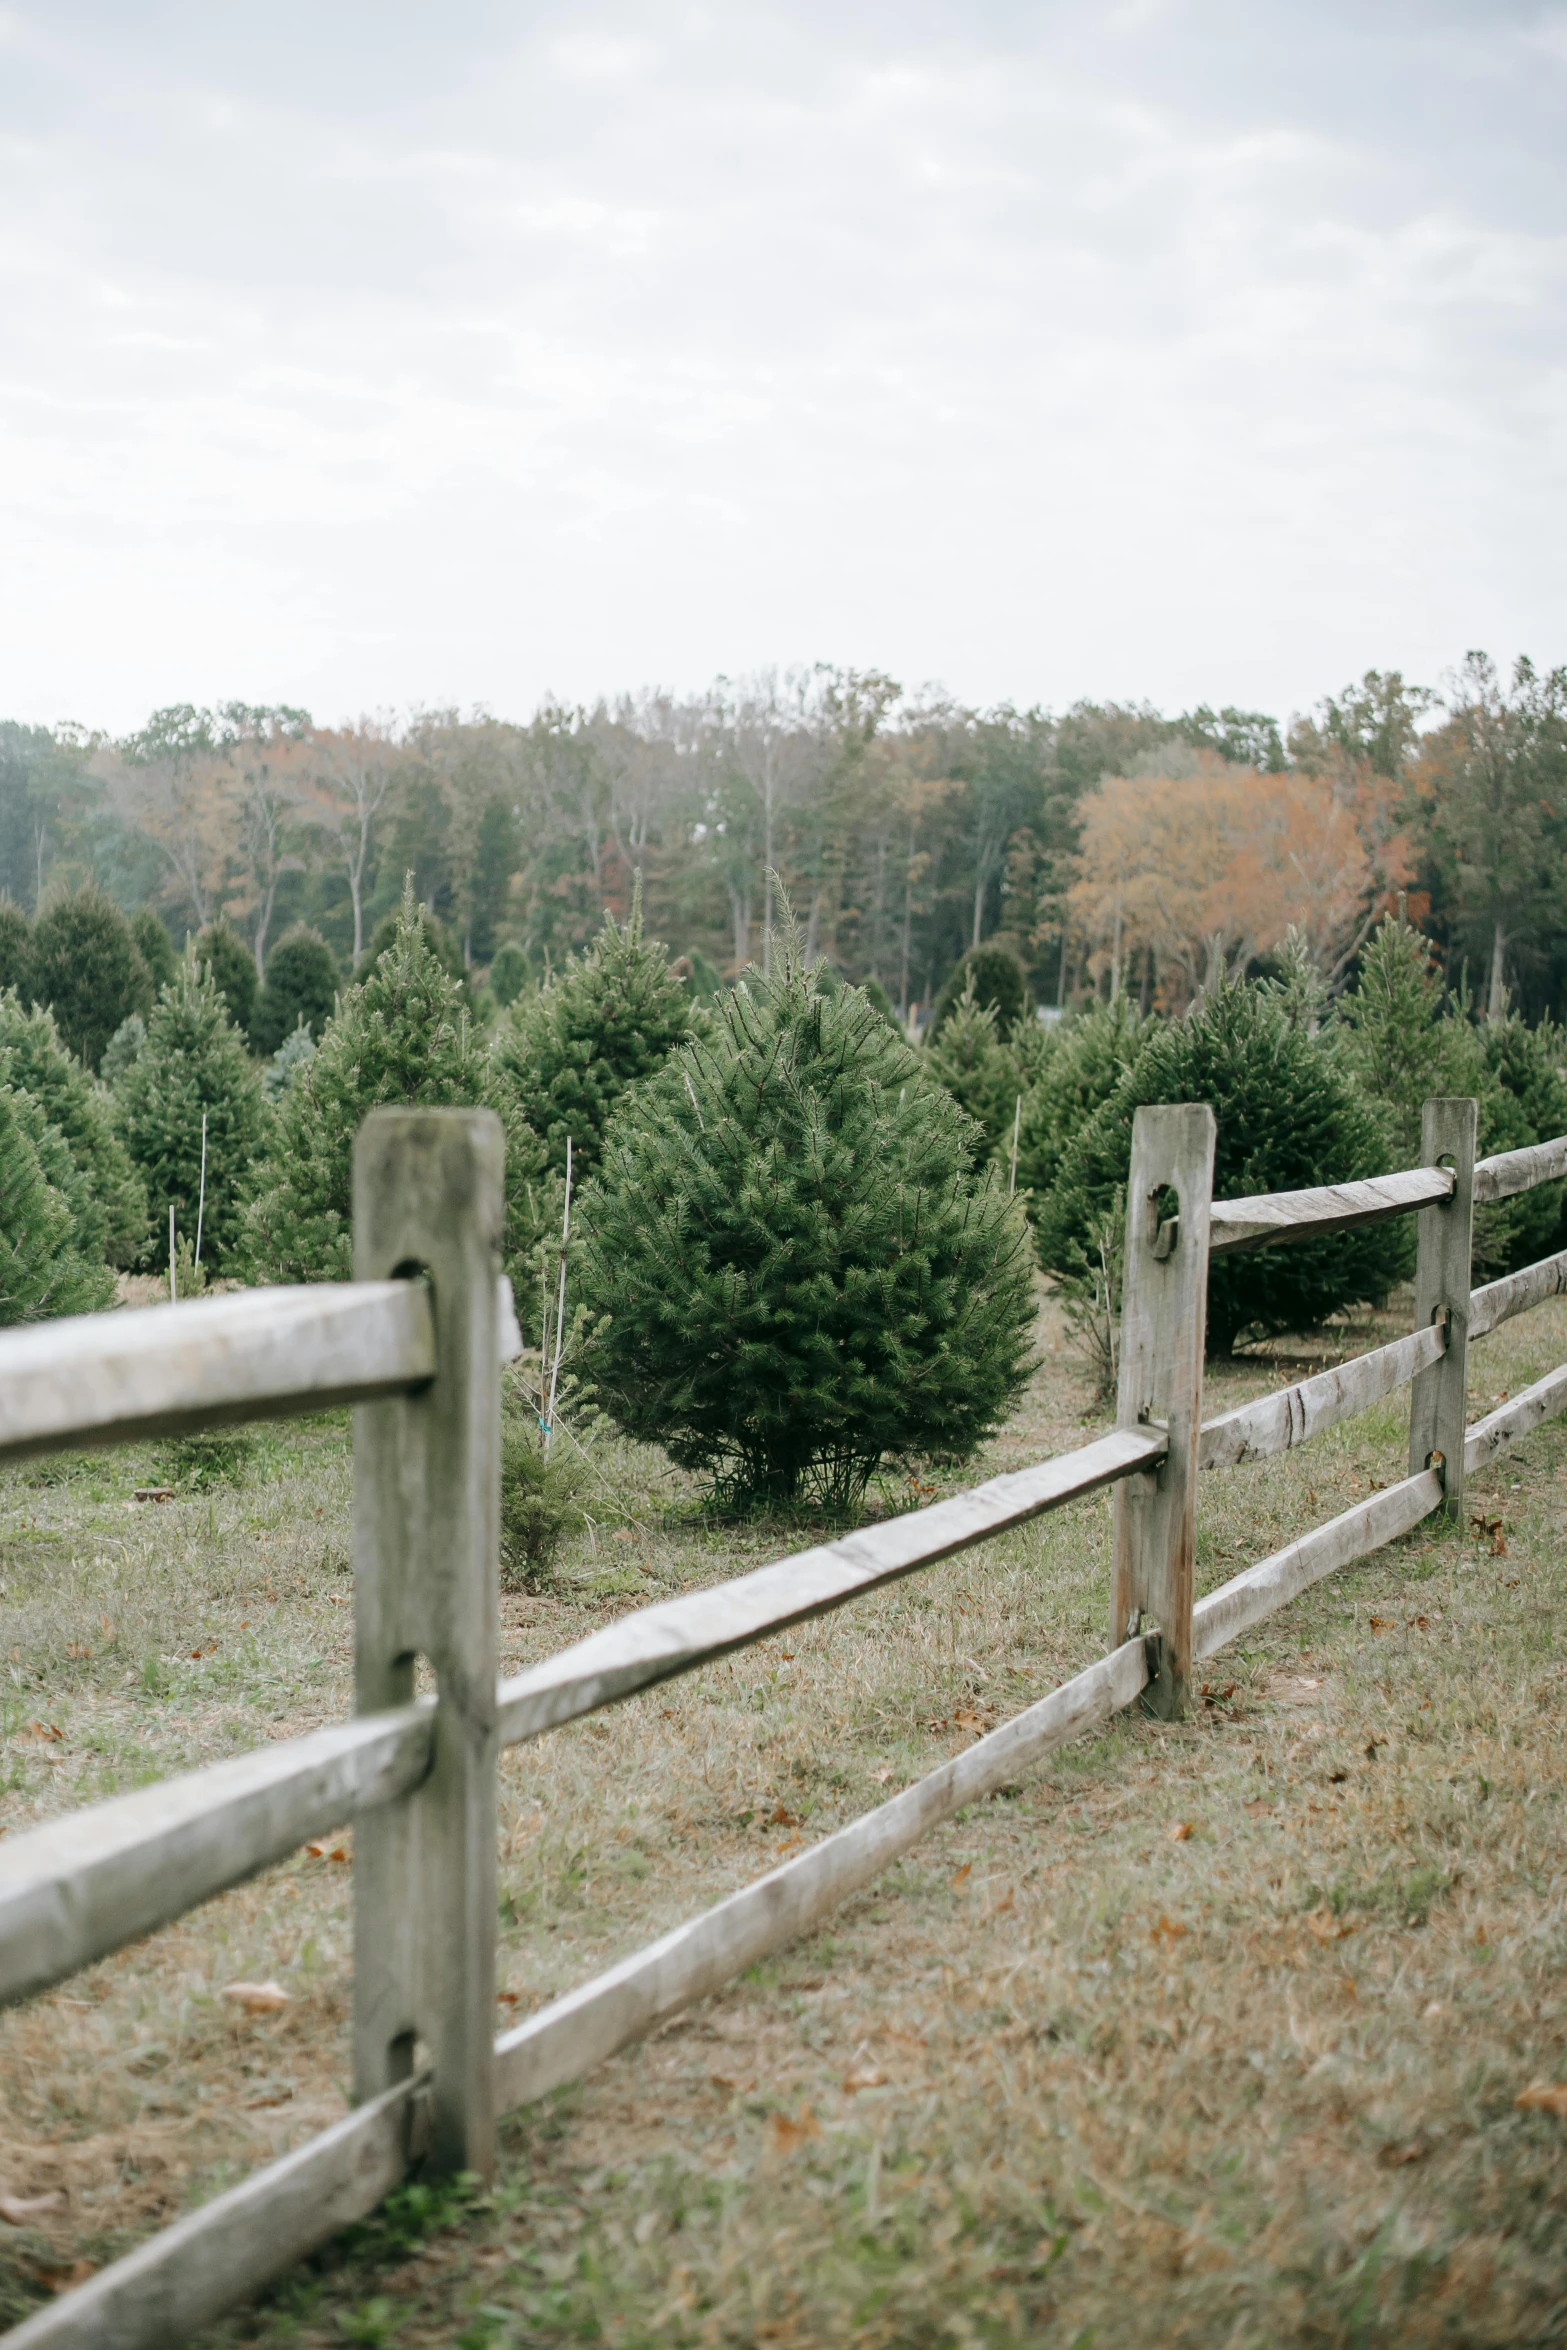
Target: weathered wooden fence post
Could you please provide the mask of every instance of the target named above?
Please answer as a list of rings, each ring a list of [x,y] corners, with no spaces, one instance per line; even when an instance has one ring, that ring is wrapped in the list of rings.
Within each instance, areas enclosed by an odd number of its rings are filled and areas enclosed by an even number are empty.
[[[359,1280],[423,1274],[432,1287],[437,1376],[418,1392],[357,1407],[355,1421],[356,1696],[361,1712],[406,1703],[414,1694],[416,1657],[428,1659],[438,1690],[432,1770],[415,1794],[360,1821],[355,1840],[355,2074],[360,2101],[406,2077],[420,2053],[435,2074],[427,2153],[434,2170],[491,2172],[494,2143],[493,2041],[495,2024],[499,1365],[497,1281],[503,1213],[503,1131],[490,1111],[398,1108],[372,1112],[357,1138],[354,1163],[354,1269]]]
[[[1448,1342],[1441,1359],[1415,1376],[1411,1391],[1410,1470],[1415,1474],[1441,1459],[1445,1510],[1462,1522],[1467,1378],[1467,1342],[1472,1280],[1473,1197],[1478,1105],[1469,1096],[1427,1099],[1422,1110],[1422,1163],[1448,1165],[1454,1170],[1455,1188],[1451,1197],[1419,1212],[1415,1326],[1422,1329],[1446,1313]]]
[[[1196,1494],[1209,1257],[1209,1226],[1216,1130],[1213,1110],[1205,1104],[1141,1107],[1135,1114],[1127,1205],[1117,1422],[1122,1428],[1163,1422],[1168,1431],[1168,1453],[1160,1469],[1128,1478],[1116,1487],[1114,1502],[1112,1646],[1143,1630],[1159,1638],[1144,1707],[1166,1718],[1176,1718],[1188,1703],[1191,1667]]]

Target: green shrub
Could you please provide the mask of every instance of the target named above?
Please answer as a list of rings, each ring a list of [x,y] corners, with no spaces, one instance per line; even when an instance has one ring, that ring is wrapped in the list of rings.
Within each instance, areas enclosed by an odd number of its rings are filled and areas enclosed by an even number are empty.
[[[991,1169],[975,1174],[982,1136],[856,988],[822,995],[793,938],[778,942],[770,979],[751,971],[716,1007],[710,1031],[681,1048],[663,1071],[627,1095],[607,1134],[601,1171],[581,1196],[578,1295],[590,1320],[579,1368],[601,1405],[631,1436],[661,1444],[678,1464],[705,1473],[718,1493],[744,1506],[816,1498],[838,1509],[854,1505],[883,1457],[967,1456],[999,1422],[1026,1380],[1033,1309],[1025,1222]]]
[[[1030,985],[1023,965],[1013,948],[995,939],[967,952],[951,971],[937,996],[928,1041],[933,1041],[972,985],[977,1004],[995,1009],[999,1033],[1004,1035],[1021,1016],[1032,1010]]]
[[[147,1254],[156,1263],[167,1257],[168,1207],[175,1206],[179,1233],[193,1241],[201,1206],[203,1264],[220,1270],[238,1242],[262,1144],[264,1113],[260,1083],[209,966],[190,948],[173,983],[163,989],[149,1021],[145,1047],[122,1078],[114,1098],[120,1132],[145,1185],[153,1223]],[[203,1113],[207,1119],[205,1198],[201,1203]]]
[[[1114,1223],[1127,1178],[1134,1111],[1144,1103],[1209,1102],[1218,1120],[1214,1196],[1220,1198],[1320,1185],[1385,1172],[1392,1163],[1389,1121],[1356,1087],[1332,1048],[1292,1024],[1278,1001],[1263,986],[1227,981],[1199,1000],[1187,1020],[1151,1027],[1132,1066],[1064,1152],[1055,1185],[1035,1208],[1040,1262],[1080,1298],[1102,1277],[1099,1253],[1105,1225]],[[1211,1349],[1228,1353],[1239,1339],[1310,1328],[1345,1306],[1381,1300],[1412,1263],[1413,1230],[1404,1219],[1292,1244],[1214,1257],[1209,1281],[1208,1340]]]
[[[166,925],[150,907],[144,907],[131,917],[132,934],[147,968],[154,997],[160,989],[174,978],[178,969],[179,957]]]
[[[33,926],[25,993],[53,1010],[65,1045],[96,1071],[108,1041],[129,1013],[148,1014],[152,1000],[152,982],[125,915],[101,889],[88,885],[54,901]]]
[[[197,934],[195,949],[198,964],[209,969],[236,1031],[242,1038],[249,1036],[256,1006],[258,979],[253,953],[225,918],[221,916]]]
[[[116,1130],[109,1097],[64,1048],[52,1013],[39,1007],[25,1011],[15,991],[0,991],[0,1070],[8,1083],[34,1096],[65,1143],[80,1180],[75,1241],[82,1256],[125,1268],[135,1264],[146,1235],[148,1213],[145,1189]]]
[[[102,1260],[83,1255],[78,1244],[82,1182],[61,1134],[49,1124],[41,1105],[29,1094],[0,1081],[0,1325],[9,1326],[55,1316],[100,1310],[113,1301],[114,1278]]]
[[[1067,1147],[1111,1095],[1141,1051],[1152,1026],[1124,994],[1110,1004],[1097,1006],[1042,1033],[1043,1050],[1036,1049],[1034,1082],[1026,1089],[1020,1123],[1018,1183],[1041,1201],[1056,1182]]]
[[[526,1400],[507,1390],[501,1428],[500,1556],[502,1588],[536,1590],[547,1587],[562,1540],[583,1524],[580,1496],[584,1480],[581,1462],[560,1435],[545,1449],[536,1415]]]
[[[25,998],[29,990],[31,974],[31,925],[22,909],[7,896],[0,896],[0,989],[11,988],[21,991]]]
[[[297,1069],[277,1107],[268,1151],[246,1219],[246,1246],[257,1273],[270,1280],[348,1279],[352,1270],[351,1177],[354,1136],[369,1110],[383,1104],[474,1106],[485,1101],[488,1067],[456,984],[437,959],[410,887],[390,945],[377,957],[366,980],[347,989],[314,1054]],[[507,1191],[538,1179],[542,1157],[525,1124],[502,1111],[507,1131]]]
[[[530,972],[528,959],[523,949],[514,943],[509,942],[498,948],[489,969],[489,986],[498,1005],[504,1009],[509,1008],[522,993],[528,983]]]
[[[625,927],[607,915],[600,934],[583,956],[572,956],[549,985],[523,999],[500,1028],[492,1048],[493,1089],[542,1140],[551,1171],[563,1172],[569,1136],[577,1180],[587,1178],[597,1164],[605,1125],[627,1089],[658,1071],[691,1030],[693,1008],[689,990],[671,968],[666,947],[643,936],[639,892]]]
[[[264,1447],[256,1434],[241,1430],[217,1429],[196,1432],[167,1439],[156,1452],[157,1474],[167,1484],[193,1491],[208,1491],[221,1487],[238,1487],[245,1484]]]
[[[337,961],[322,935],[302,922],[286,931],[268,958],[265,982],[261,989],[250,1026],[252,1046],[260,1054],[273,1055],[302,1022],[318,1041],[333,1013],[341,983]]]

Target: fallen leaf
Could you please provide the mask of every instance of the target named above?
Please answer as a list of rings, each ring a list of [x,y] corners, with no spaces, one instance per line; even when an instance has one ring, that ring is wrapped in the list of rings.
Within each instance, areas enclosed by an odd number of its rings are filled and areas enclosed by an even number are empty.
[[[69,1658],[81,1660],[90,1660],[93,1654],[91,1647],[81,1642],[73,1642],[68,1645],[66,1653]]]
[[[777,2110],[769,2116],[768,2129],[769,2143],[775,2152],[786,2154],[794,2151],[803,2144],[821,2136],[820,2125],[810,2107],[805,2106],[796,2120]]]
[[[1161,1913],[1151,1930],[1151,1938],[1177,1938],[1187,1935],[1188,1929],[1186,1925]]]
[[[1193,1822],[1178,1822],[1169,1829],[1168,1834],[1169,1840],[1179,1842],[1189,1841],[1193,1833]]]
[[[29,1723],[27,1731],[22,1734],[32,1736],[44,1741],[63,1741],[65,1733],[56,1723],[33,1720]]]
[[[1333,1785],[1340,1785],[1346,1782],[1349,1775],[1346,1770],[1340,1769],[1329,1774],[1329,1783]]]
[[[86,2282],[94,2272],[92,2263],[85,2259],[79,2259],[67,2267],[58,2268],[39,2266],[34,2269],[33,2274],[49,2291],[62,2293]]]
[[[988,1913],[989,1917],[993,1917],[1016,1912],[1016,1899],[1015,1888],[1009,1887],[1005,1893],[993,1903]]]
[[[23,2227],[41,2215],[64,2208],[67,2199],[62,2191],[53,2191],[31,2197],[0,2195],[0,2218],[12,2226]]]
[[[956,1871],[951,1880],[952,1889],[957,1890],[961,1889],[970,1877],[973,1866],[972,1862],[966,1862]]]
[[[333,1862],[346,1863],[350,1858],[348,1847],[344,1843],[327,1838],[310,1841],[305,1848],[308,1856]]]
[[[1408,1628],[1429,1629],[1430,1619],[1424,1615],[1419,1615],[1408,1619]]]
[[[1368,1761],[1374,1761],[1379,1748],[1385,1745],[1387,1741],[1373,1737],[1368,1742],[1363,1750]]]
[[[174,1497],[174,1488],[170,1486],[160,1486],[135,1489],[134,1498],[137,1502],[163,1502]]]
[[[790,1813],[781,1801],[776,1803],[774,1809],[763,1821],[763,1826],[799,1827],[802,1823],[799,1816]]]
[[[1375,1615],[1371,1615],[1368,1620],[1371,1630],[1375,1633],[1383,1633],[1394,1628],[1392,1620]]]
[[[290,2003],[289,1996],[276,1981],[260,1982],[236,1981],[223,1987],[221,1996],[243,2009],[247,2014],[260,2015],[278,2012]]]
[[[1521,2092],[1515,2099],[1515,2107],[1519,2110],[1538,2110],[1547,2112],[1557,2119],[1567,2120],[1567,2084],[1547,2084],[1536,2082]]]
[[[887,2085],[887,2076],[873,2061],[862,2061],[853,2066],[843,2079],[844,2091],[851,2094],[861,2090],[878,2088]]]
[[[871,1774],[872,1779],[875,1783],[884,1785],[890,1782],[895,1775],[893,1769],[888,1765],[875,1770]]]
[[[1319,1941],[1326,1943],[1348,1937],[1354,1930],[1353,1926],[1345,1921],[1325,1904],[1306,1916],[1303,1921],[1309,1930]]]
[[[1377,2158],[1382,2167],[1389,2168],[1406,2166],[1424,2159],[1431,2149],[1421,2140],[1417,2138],[1402,2144],[1391,2142],[1382,2146]]]
[[[502,1990],[497,1992],[497,2002],[508,2007],[514,2007],[520,2002],[522,1994],[509,1990]]]

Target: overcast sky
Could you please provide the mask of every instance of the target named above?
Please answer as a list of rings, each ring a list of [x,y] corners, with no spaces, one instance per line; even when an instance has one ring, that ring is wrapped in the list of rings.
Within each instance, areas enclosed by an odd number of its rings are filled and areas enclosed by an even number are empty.
[[[1063,705],[1082,695],[1299,709],[1374,663],[1433,681],[1471,645],[1567,660],[1567,7],[1433,0],[782,0],[775,6],[440,1],[27,0],[0,11],[0,715],[126,728],[171,699],[291,700],[323,717],[452,700],[524,716],[547,690],[572,699],[816,659],[878,668],[976,700]]]

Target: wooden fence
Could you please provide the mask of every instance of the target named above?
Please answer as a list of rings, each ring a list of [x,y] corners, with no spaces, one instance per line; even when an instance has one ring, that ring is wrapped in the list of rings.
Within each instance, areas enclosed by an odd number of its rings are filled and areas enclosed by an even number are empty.
[[[1567,1251],[1470,1293],[1473,1207],[1567,1175],[1567,1138],[1475,1164],[1475,1102],[1426,1104],[1421,1167],[1365,1182],[1214,1203],[1214,1115],[1204,1105],[1141,1109],[1133,1133],[1117,1427],[1086,1446],[694,1595],[639,1610],[512,1679],[497,1679],[498,1365],[516,1343],[508,1289],[498,1275],[503,1196],[500,1128],[485,1111],[377,1111],[355,1150],[355,1280],[42,1325],[0,1341],[0,1459],[355,1403],[356,1716],[350,1721],[102,1803],[0,1842],[0,1999],[31,1996],[352,1819],[355,1826],[354,2110],[28,2318],[6,2338],[15,2350],[174,2344],[374,2205],[416,2164],[429,2173],[492,2170],[496,2117],[576,2077],[816,1922],[936,1826],[1121,1707],[1180,1712],[1193,1666],[1324,1576],[1461,1502],[1465,1472],[1567,1405],[1567,1364],[1466,1428],[1467,1340],[1567,1288]],[[823,1612],[1108,1484],[1115,1486],[1111,1646],[1106,1656],[882,1806],[495,2038],[496,1770],[501,1747],[533,1738]],[[1412,1212],[1419,1215],[1416,1326],[1410,1336],[1204,1423],[1202,1367],[1208,1257]],[[1407,1384],[1412,1385],[1409,1474],[1193,1603],[1198,1473],[1280,1454]],[[434,1667],[437,1695],[415,1697],[417,1657]]]

